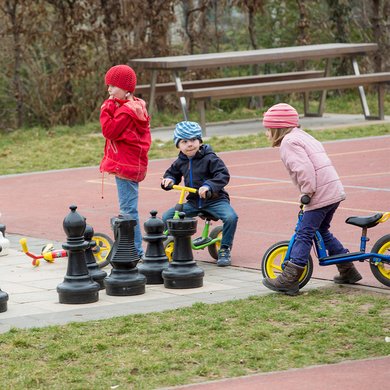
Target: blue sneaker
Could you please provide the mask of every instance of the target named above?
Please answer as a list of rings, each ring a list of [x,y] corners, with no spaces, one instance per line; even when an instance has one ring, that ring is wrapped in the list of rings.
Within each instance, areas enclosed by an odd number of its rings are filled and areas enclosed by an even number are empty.
[[[222,248],[218,251],[218,255],[217,266],[221,267],[230,266],[231,264],[231,258],[230,249],[228,248]]]

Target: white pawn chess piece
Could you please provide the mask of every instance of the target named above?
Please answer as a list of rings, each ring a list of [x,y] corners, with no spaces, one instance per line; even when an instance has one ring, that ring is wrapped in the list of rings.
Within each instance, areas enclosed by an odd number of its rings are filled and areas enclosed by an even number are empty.
[[[6,238],[4,237],[2,232],[0,230],[0,256],[3,256],[8,255],[8,250],[10,246],[10,241]]]

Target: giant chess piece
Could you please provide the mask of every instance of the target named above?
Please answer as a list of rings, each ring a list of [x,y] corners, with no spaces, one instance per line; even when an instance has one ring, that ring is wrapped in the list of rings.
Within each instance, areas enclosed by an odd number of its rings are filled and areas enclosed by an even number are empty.
[[[150,211],[151,217],[144,224],[144,229],[146,234],[143,238],[147,243],[146,253],[142,263],[138,266],[139,272],[146,276],[147,284],[163,284],[162,271],[168,268],[168,259],[165,253],[163,241],[167,238],[163,233],[164,231],[164,223],[160,218],[156,218],[157,211],[153,210]]]
[[[114,218],[112,220],[115,241],[108,256],[112,269],[110,274],[104,280],[107,295],[118,296],[124,296],[139,295],[145,293],[146,277],[138,272],[137,264],[139,260],[138,254],[134,244],[134,229],[137,222],[128,216],[121,216]]]
[[[7,302],[9,298],[7,293],[3,291],[0,288],[0,313],[7,311]]]
[[[0,224],[0,256],[3,256],[8,254],[8,249],[10,245],[10,244],[9,240],[5,238],[5,234],[6,226],[2,224]],[[7,293],[5,292],[0,289],[0,313],[3,312],[7,311],[7,302],[9,298]]]
[[[164,280],[164,287],[169,288],[181,289],[203,287],[204,270],[197,266],[197,265],[193,258],[191,243],[191,236],[196,233],[197,220],[193,218],[185,218],[185,213],[181,212],[179,215],[180,219],[170,219],[167,221],[169,232],[174,238],[174,248],[172,260],[169,264],[168,268],[161,273]]]
[[[93,249],[96,245],[96,243],[93,239],[94,233],[93,227],[87,224],[84,234],[84,238],[89,244],[88,248],[86,248],[85,253],[87,267],[90,275],[95,282],[99,283],[101,289],[105,288],[104,284],[104,280],[107,274],[104,270],[100,269],[97,263],[93,253]]]
[[[67,304],[79,304],[90,303],[98,301],[98,292],[100,288],[99,284],[93,281],[88,271],[85,255],[85,250],[89,247],[89,243],[83,239],[86,226],[85,218],[80,215],[76,210],[78,206],[69,206],[71,212],[64,218],[63,225],[64,230],[67,237],[67,242],[61,246],[68,251],[68,261],[67,272],[63,282],[57,286],[57,291],[59,295],[59,302]]]
[[[5,237],[5,233],[6,227],[4,224],[0,224],[0,256],[3,256],[8,255],[10,245],[10,241]]]

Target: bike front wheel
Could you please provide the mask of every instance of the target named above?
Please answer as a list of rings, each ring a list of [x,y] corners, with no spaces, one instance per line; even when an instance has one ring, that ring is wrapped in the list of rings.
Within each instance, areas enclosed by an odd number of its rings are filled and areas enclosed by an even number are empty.
[[[276,279],[278,275],[282,273],[285,265],[284,261],[289,245],[289,241],[281,241],[272,245],[265,253],[262,260],[261,267],[262,273],[264,278]],[[299,289],[303,288],[307,284],[311,277],[313,272],[313,263],[311,255],[309,256],[308,262],[299,280]]]
[[[382,261],[375,263],[370,261],[370,267],[373,274],[378,281],[387,286],[390,287],[390,264]],[[390,255],[390,235],[385,235],[376,242],[373,247],[371,252],[386,255]]]
[[[165,254],[167,257],[169,262],[173,261],[172,260],[174,248],[174,239],[172,236],[168,236],[168,238],[164,241],[163,245],[164,245]]]
[[[210,233],[210,237],[211,239],[220,238],[220,240],[213,244],[208,246],[208,250],[210,255],[213,259],[218,260],[218,252],[220,248],[221,245],[222,235],[223,226],[216,226]]]
[[[103,268],[109,264],[109,260],[107,259],[108,255],[110,252],[113,245],[113,240],[107,235],[103,233],[95,233],[93,237],[92,236],[92,240],[96,242],[96,246],[92,248],[92,251],[94,255],[96,262],[99,267],[99,268]]]

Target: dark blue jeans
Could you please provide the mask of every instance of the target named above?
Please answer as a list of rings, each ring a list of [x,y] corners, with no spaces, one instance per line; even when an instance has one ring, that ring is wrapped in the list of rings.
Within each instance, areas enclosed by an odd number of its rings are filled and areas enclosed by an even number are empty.
[[[340,242],[329,230],[333,216],[340,203],[340,202],[314,210],[304,212],[303,217],[296,235],[296,239],[292,248],[290,257],[293,264],[304,266],[307,264],[316,230],[319,231],[323,238],[325,246],[329,256],[338,254],[347,253],[348,251]]]
[[[218,202],[214,202],[201,208],[197,208],[188,203],[183,203],[183,210],[187,217],[195,217],[199,212],[205,211],[222,220],[223,226],[221,246],[228,246],[230,249],[232,246],[235,232],[237,227],[238,217],[234,210],[231,206],[227,201],[220,201]],[[175,208],[171,208],[164,213],[162,217],[165,224],[166,221],[174,216]]]
[[[138,191],[139,183],[133,181],[120,178],[115,176],[117,187],[118,197],[120,209],[120,214],[124,215],[128,215],[132,218],[136,220],[137,224],[134,231],[134,244],[139,256],[142,256],[144,252],[142,246],[142,236],[139,218],[138,209]]]

